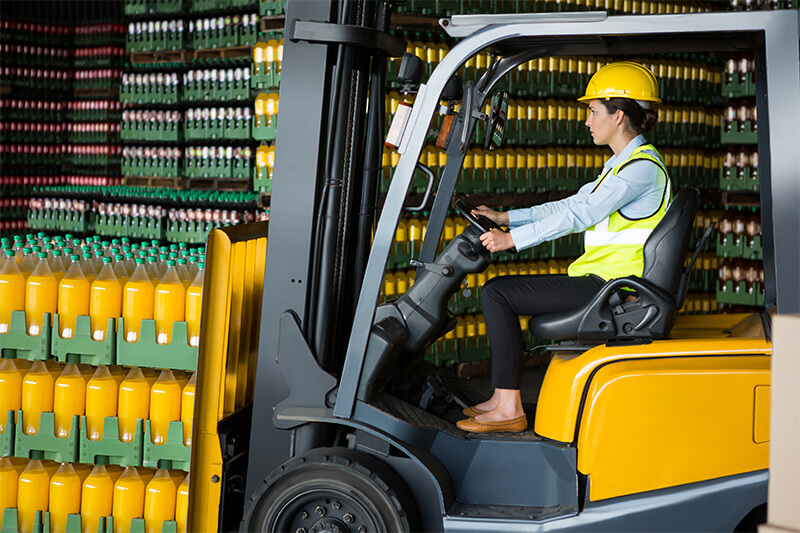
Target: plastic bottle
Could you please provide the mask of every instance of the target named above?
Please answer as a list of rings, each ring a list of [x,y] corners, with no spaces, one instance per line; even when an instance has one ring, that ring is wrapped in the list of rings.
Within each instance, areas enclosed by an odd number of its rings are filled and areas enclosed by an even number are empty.
[[[184,443],[187,447],[191,446],[192,440],[192,428],[195,398],[196,378],[196,373],[193,373],[189,381],[183,388],[181,396],[181,411],[180,418],[183,425],[183,435]]]
[[[147,257],[147,265],[146,270],[152,284],[155,286],[159,283],[161,278],[161,274],[158,267],[158,258],[152,255]]]
[[[154,287],[146,272],[143,258],[139,258],[135,260],[137,265],[132,275],[124,287],[123,296],[122,316],[124,320],[124,336],[126,342],[138,342],[140,335],[142,319],[152,319],[154,306]]]
[[[112,499],[114,479],[104,465],[96,465],[83,483],[81,494],[81,505],[80,509],[82,526],[81,527],[83,533],[97,533],[100,518],[112,515]]]
[[[200,326],[203,287],[204,279],[204,263],[199,263],[199,269],[191,284],[186,290],[185,309],[185,319],[187,323],[188,337],[188,341],[189,345],[195,347],[199,346]]]
[[[18,264],[19,269],[22,274],[26,279],[30,276],[33,271],[35,264],[34,258],[32,255],[32,250],[29,246],[22,249],[22,255],[21,259]]]
[[[122,533],[130,531],[132,518],[143,518],[146,482],[135,467],[126,467],[113,486],[112,511],[114,526],[114,533]]]
[[[94,264],[92,260],[92,254],[88,252],[84,252],[82,255],[81,267],[87,280],[88,280],[90,284],[94,281],[97,276],[97,272],[95,268]]]
[[[82,479],[70,463],[62,463],[50,480],[49,491],[50,533],[66,533],[66,524],[68,515],[80,513],[81,507],[81,495]]]
[[[148,419],[150,407],[150,386],[140,368],[134,367],[129,372],[125,379],[120,385],[118,400],[118,411],[120,440],[124,442],[132,442],[136,432],[136,423],[138,419]]]
[[[10,330],[10,325],[11,315],[13,311],[25,311],[25,297],[26,283],[25,278],[20,271],[15,260],[12,260],[14,255],[13,251],[7,250],[5,255],[7,259],[0,271],[0,334],[7,334]]]
[[[7,457],[0,457],[0,512],[6,508],[17,508],[17,496],[19,476],[21,472],[21,460]]]
[[[46,260],[40,260],[33,272],[26,282],[26,313],[27,331],[30,336],[38,336],[46,326],[44,317],[46,313],[50,313],[51,326],[53,317],[57,311],[58,283],[52,273]],[[46,253],[40,252],[40,259],[46,258]]]
[[[150,393],[150,404],[149,415],[151,435],[151,443],[161,445],[167,442],[169,422],[181,420],[182,393],[180,385],[171,370],[163,370],[156,381],[152,386]]]
[[[71,255],[72,261],[65,275],[59,283],[58,297],[59,335],[63,338],[68,339],[74,336],[77,316],[84,316],[89,314],[89,301],[90,285],[81,268],[77,255]]]
[[[172,478],[169,471],[164,469],[159,469],[151,480],[147,485],[145,495],[144,508],[145,528],[148,533],[154,533],[161,532],[164,520],[174,520],[175,516],[177,489],[176,482],[183,481]]]
[[[24,360],[16,361],[12,359],[0,359],[0,433],[5,432],[5,425],[7,421],[8,411],[13,411],[16,419],[16,412],[21,408],[22,388],[23,375],[27,369],[23,364]]]
[[[187,533],[188,513],[189,489],[189,474],[187,474],[177,490],[175,515],[175,519],[177,523],[177,533]]]
[[[49,495],[49,486],[50,476],[40,460],[31,460],[25,469],[20,475],[18,481],[17,495],[18,527],[20,532],[32,532],[37,509],[43,512],[48,511]]]
[[[55,433],[58,438],[69,438],[74,414],[80,416],[85,415],[86,397],[86,381],[76,364],[67,364],[61,374],[55,382],[54,391],[54,405]]]
[[[21,407],[23,414],[23,432],[27,435],[36,435],[39,429],[40,413],[45,412],[53,411],[54,386],[54,379],[50,371],[43,362],[36,360],[23,378],[22,387]]]
[[[66,268],[62,259],[62,250],[54,250],[52,253],[52,258],[50,262],[50,268],[53,274],[59,282],[60,282],[66,273]]]
[[[117,415],[118,395],[118,385],[107,366],[100,364],[87,384],[86,391],[86,433],[90,441],[102,440],[103,436],[104,421],[106,417],[113,417]]]
[[[154,301],[154,317],[156,324],[157,344],[167,345],[171,342],[173,323],[177,321],[183,321],[185,316],[185,305],[186,291],[176,273],[174,261],[168,259],[166,272],[156,287]]]
[[[191,277],[187,268],[187,262],[185,258],[176,258],[176,271],[181,282],[185,288],[189,287],[192,283],[195,277]]]
[[[114,257],[114,261],[113,265],[114,273],[117,279],[122,287],[127,281],[129,277],[126,267],[124,257],[122,254],[116,254]]]
[[[115,319],[121,315],[122,305],[122,288],[113,271],[110,257],[104,257],[103,266],[95,281],[91,284],[90,295],[90,311],[92,334],[92,339],[96,341],[104,341],[110,318]]]

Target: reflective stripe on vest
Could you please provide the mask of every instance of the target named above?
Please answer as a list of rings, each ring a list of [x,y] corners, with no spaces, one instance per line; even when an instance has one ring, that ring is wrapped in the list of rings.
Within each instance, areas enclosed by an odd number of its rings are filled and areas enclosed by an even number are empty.
[[[596,190],[608,175],[615,175],[626,165],[637,160],[647,160],[656,164],[659,170],[657,177],[658,182],[664,184],[661,202],[658,209],[651,215],[642,219],[632,220],[627,218],[618,210],[602,221],[584,232],[584,254],[569,266],[568,272],[570,276],[577,276],[595,274],[607,280],[632,275],[641,276],[644,269],[643,246],[652,231],[663,217],[671,201],[671,186],[666,168],[659,153],[652,145],[647,144],[636,148],[627,159],[603,174],[594,190]]]

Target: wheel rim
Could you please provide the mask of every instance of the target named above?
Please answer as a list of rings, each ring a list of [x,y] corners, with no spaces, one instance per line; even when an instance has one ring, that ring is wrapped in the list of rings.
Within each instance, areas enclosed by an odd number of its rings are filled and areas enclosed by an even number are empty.
[[[375,509],[367,502],[362,501],[352,494],[331,488],[302,490],[285,502],[275,513],[274,527],[269,530],[296,533],[376,533],[383,530],[383,523]]]

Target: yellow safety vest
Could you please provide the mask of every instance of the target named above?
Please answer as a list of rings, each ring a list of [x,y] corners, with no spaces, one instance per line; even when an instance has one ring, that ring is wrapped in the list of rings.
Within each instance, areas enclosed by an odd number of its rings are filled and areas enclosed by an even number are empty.
[[[607,280],[633,275],[642,276],[644,270],[643,247],[650,234],[663,217],[672,199],[670,182],[667,170],[658,151],[649,143],[635,149],[628,158],[603,174],[592,192],[596,190],[609,174],[615,175],[623,168],[635,160],[647,160],[656,164],[659,170],[657,177],[658,183],[663,183],[663,194],[660,206],[652,215],[641,219],[628,219],[618,210],[599,223],[587,229],[584,233],[584,254],[571,264],[568,269],[569,276],[597,275]]]

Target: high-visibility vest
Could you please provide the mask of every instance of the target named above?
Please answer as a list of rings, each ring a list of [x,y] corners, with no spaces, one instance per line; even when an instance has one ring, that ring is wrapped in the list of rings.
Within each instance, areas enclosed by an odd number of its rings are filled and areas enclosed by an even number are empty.
[[[608,175],[615,175],[624,167],[634,161],[641,160],[651,161],[658,166],[657,182],[663,185],[662,199],[658,209],[652,215],[639,219],[629,219],[618,210],[599,223],[587,229],[584,233],[584,254],[569,266],[568,271],[569,276],[578,276],[594,274],[608,280],[632,275],[642,276],[644,270],[643,247],[650,234],[663,217],[672,199],[671,186],[667,170],[659,153],[651,144],[645,144],[635,149],[629,157],[603,174],[592,192],[597,189]]]

